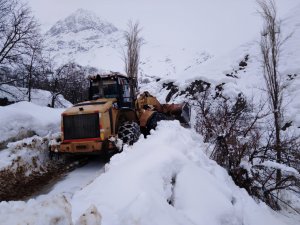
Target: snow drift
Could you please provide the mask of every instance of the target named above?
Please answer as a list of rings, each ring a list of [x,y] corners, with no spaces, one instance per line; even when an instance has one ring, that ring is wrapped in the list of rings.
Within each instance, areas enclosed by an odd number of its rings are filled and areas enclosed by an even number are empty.
[[[237,187],[233,182],[225,170],[207,157],[204,152],[209,146],[203,143],[202,138],[193,131],[184,128],[176,121],[163,121],[147,139],[142,138],[132,147],[125,147],[124,152],[113,157],[104,174],[100,176],[84,189],[76,193],[71,200],[73,221],[77,221],[84,212],[91,207],[95,207],[102,216],[102,224],[113,224],[117,225],[134,224],[160,224],[164,225],[171,224],[208,224],[212,225],[225,224],[247,224],[251,225],[268,224],[284,224],[275,213],[268,208],[264,203],[257,203],[248,195],[246,191]]]
[[[236,225],[240,224],[255,225],[274,224],[272,225],[287,224],[285,218],[271,210],[263,203],[257,203],[248,195],[246,191],[235,186],[233,182],[225,170],[207,157],[204,152],[209,146],[203,143],[202,138],[192,130],[182,128],[177,121],[162,121],[147,139],[142,138],[132,146],[125,146],[124,151],[114,156],[106,167],[106,172],[102,174],[86,187],[67,198],[47,196],[26,202],[1,202],[0,207],[0,218],[13,224],[19,224],[25,221],[31,224],[52,224],[63,215],[65,219],[58,220],[57,224],[71,224],[70,217],[72,216],[73,223],[82,224],[124,225],[128,224],[153,225],[198,224],[223,225],[227,224]],[[20,216],[16,217],[16,213],[21,212]],[[294,225],[297,221],[290,221]]]
[[[29,225],[36,224],[38,225],[43,224],[55,224],[60,225],[71,224],[71,216],[70,218],[71,207],[66,198],[62,196],[60,196],[44,201],[29,200],[28,202],[20,202],[22,201],[14,202],[0,202],[0,224],[31,224]]]
[[[39,106],[35,104],[23,101],[25,102],[20,102],[4,107],[0,107],[0,135],[0,143],[8,140],[12,138],[19,140],[18,136],[30,131],[37,134],[41,136],[46,136],[49,132],[54,133],[60,131],[60,116],[64,109],[55,109],[43,106]]]
[[[26,88],[13,86],[4,84],[5,85],[0,85],[0,99],[2,98],[3,99],[5,98],[10,102],[28,101],[28,89]],[[31,102],[38,105],[43,106],[51,105],[52,99],[52,95],[49,91],[38,89],[32,89],[31,92]],[[61,95],[58,95],[55,102],[55,108],[59,108],[70,107],[72,104]]]
[[[0,201],[16,199],[21,199],[32,194],[38,186],[45,182],[46,179],[50,179],[63,172],[63,160],[50,161],[48,154],[48,144],[50,139],[59,135],[60,127],[60,120],[63,109],[54,109],[47,107],[40,106],[27,102],[21,102],[0,108],[0,169]]]

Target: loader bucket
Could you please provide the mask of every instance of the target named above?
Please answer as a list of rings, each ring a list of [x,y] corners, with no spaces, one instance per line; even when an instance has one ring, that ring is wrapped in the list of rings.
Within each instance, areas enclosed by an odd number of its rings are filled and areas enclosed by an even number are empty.
[[[188,103],[184,103],[183,107],[182,105],[182,110],[179,120],[181,123],[183,125],[187,127],[190,127],[190,123],[191,109],[189,104]]]
[[[190,127],[190,107],[188,103],[183,103],[181,104],[166,104],[162,105],[163,111],[163,113],[172,117],[175,119],[179,120],[181,124],[185,127]]]

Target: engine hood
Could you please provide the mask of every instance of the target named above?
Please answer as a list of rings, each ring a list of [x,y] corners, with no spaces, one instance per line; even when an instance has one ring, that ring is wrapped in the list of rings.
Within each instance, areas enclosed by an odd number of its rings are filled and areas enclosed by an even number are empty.
[[[83,102],[76,104],[70,108],[69,108],[63,112],[64,116],[66,114],[72,115],[77,114],[84,114],[98,112],[102,113],[107,111],[111,108],[113,103],[117,101],[117,99],[98,99],[96,100]]]

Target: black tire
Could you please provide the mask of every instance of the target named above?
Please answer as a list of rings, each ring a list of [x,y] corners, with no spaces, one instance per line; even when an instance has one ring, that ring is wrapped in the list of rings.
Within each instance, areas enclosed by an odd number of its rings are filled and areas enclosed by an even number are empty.
[[[118,138],[122,140],[123,142],[123,144],[133,145],[139,138],[141,133],[140,128],[140,126],[135,122],[131,122],[127,121],[120,125],[120,126],[118,130]]]

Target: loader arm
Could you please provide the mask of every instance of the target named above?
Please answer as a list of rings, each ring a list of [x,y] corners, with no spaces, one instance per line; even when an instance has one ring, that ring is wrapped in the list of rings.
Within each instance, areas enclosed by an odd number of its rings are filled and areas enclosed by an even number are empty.
[[[190,107],[188,103],[174,104],[160,104],[160,102],[153,96],[148,92],[147,91],[140,95],[136,102],[136,109],[139,113],[140,122],[141,126],[144,126],[148,121],[151,117],[153,112],[157,112],[162,113],[168,118],[171,119],[175,119],[179,120],[181,124],[185,126],[189,126],[190,124]]]

